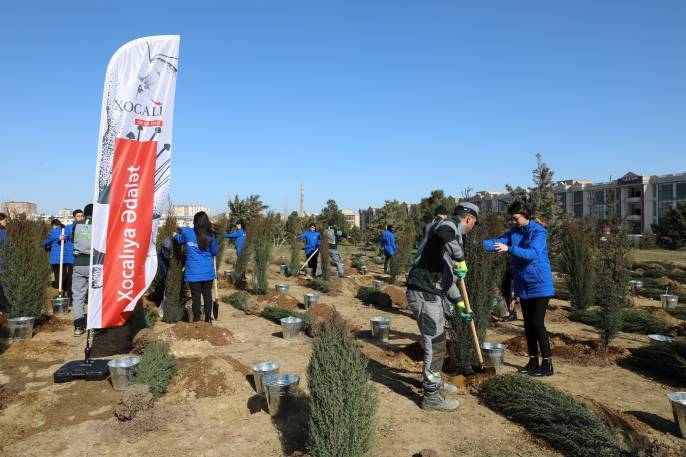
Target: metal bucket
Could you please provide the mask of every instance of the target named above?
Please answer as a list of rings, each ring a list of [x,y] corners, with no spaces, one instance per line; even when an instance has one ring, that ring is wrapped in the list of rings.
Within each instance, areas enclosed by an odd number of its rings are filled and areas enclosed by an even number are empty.
[[[288,267],[287,265],[283,264],[281,265],[280,266],[280,273],[282,274],[286,274]]]
[[[231,281],[233,273],[233,271],[231,270],[224,270],[223,273],[224,280],[229,281]]]
[[[301,329],[302,325],[302,319],[297,317],[289,316],[280,319],[281,326],[282,332],[284,339],[289,340],[294,340],[297,336]]]
[[[304,299],[305,309],[309,309],[318,303],[319,299],[319,294],[315,293],[307,293],[304,295]]]
[[[507,345],[499,343],[493,343],[483,342],[481,345],[485,366],[494,368],[496,373],[499,374],[503,371],[505,350],[507,349]]]
[[[54,315],[64,315],[68,314],[69,310],[70,298],[64,297],[56,297],[51,300],[52,304],[53,312]]]
[[[290,374],[271,374],[263,377],[262,381],[267,402],[269,414],[272,416],[282,415],[294,410],[294,394],[298,387],[300,378],[296,375]]]
[[[311,268],[305,268],[305,272],[307,276],[312,277],[313,275],[313,269]]]
[[[682,438],[686,438],[686,392],[674,392],[667,395],[667,396],[671,403],[674,421],[678,428],[682,437]]]
[[[360,271],[362,275],[366,275],[369,271],[368,267],[365,265],[364,265],[360,267]]]
[[[289,285],[285,284],[276,284],[275,288],[277,293],[284,295],[288,293],[289,289]]]
[[[674,341],[675,338],[670,336],[663,335],[651,334],[652,335],[648,335],[649,340],[652,345],[658,345]]]
[[[280,368],[279,364],[271,361],[266,361],[255,364],[252,368],[255,385],[256,392],[259,394],[264,393],[263,378],[264,377],[269,375],[278,374]]]
[[[672,309],[676,307],[678,303],[678,299],[679,299],[678,295],[670,294],[660,294],[662,306],[665,309]]]
[[[256,289],[258,286],[258,277],[256,272],[253,272],[251,278],[252,276],[252,280],[251,284],[253,289]]]
[[[384,282],[380,280],[373,280],[372,283],[373,288],[379,290],[383,287]]]
[[[114,389],[119,391],[128,389],[133,382],[134,372],[136,367],[140,362],[140,358],[135,356],[130,356],[112,360],[108,362],[111,382]]]
[[[185,307],[184,306],[187,322],[193,322],[193,318],[192,305],[190,304],[186,304]]]
[[[385,317],[374,317],[370,318],[371,328],[371,333],[373,338],[379,341],[383,341],[388,340],[390,331],[391,318]]]
[[[32,338],[33,330],[35,319],[34,317],[19,317],[8,319],[10,336],[11,340],[28,340]]]
[[[641,280],[630,280],[629,283],[631,292],[632,291],[636,291],[643,288],[643,281]]]

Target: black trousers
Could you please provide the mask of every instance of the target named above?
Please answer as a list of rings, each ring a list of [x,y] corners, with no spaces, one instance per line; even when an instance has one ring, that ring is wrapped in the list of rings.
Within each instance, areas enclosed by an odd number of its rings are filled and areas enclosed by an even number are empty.
[[[393,256],[385,254],[384,269],[384,273],[388,273],[389,272],[390,264],[391,261]]]
[[[529,356],[533,357],[539,355],[539,346],[542,357],[547,358],[552,356],[548,334],[544,322],[545,317],[550,297],[542,297],[540,298],[522,299],[520,300],[524,321],[525,334],[526,336]]]
[[[309,257],[311,254],[312,256],[309,260],[307,266],[308,268],[312,268],[313,274],[314,275],[316,274],[319,251],[316,251],[316,252],[313,256],[311,251],[308,255],[306,252],[306,258],[310,258]]]
[[[73,264],[67,264],[63,264],[62,288],[65,293],[65,297],[71,297],[71,288],[73,269]],[[53,264],[52,266],[55,280],[53,287],[58,290],[59,287],[59,271],[60,267],[59,264]]]
[[[205,321],[210,323],[212,312],[212,292],[213,280],[205,281],[189,282],[190,289],[191,289],[193,317],[194,321],[199,321],[201,317],[201,296],[204,307]]]

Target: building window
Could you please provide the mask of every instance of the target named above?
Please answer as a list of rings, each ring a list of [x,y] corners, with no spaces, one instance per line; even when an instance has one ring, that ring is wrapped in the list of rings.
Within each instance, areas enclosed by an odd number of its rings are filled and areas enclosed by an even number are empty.
[[[583,217],[583,191],[575,191],[573,197],[574,198],[573,202],[574,204],[573,213],[575,217]]]
[[[658,212],[660,218],[664,217],[668,210],[673,207],[674,197],[674,183],[669,183],[667,184],[660,184],[658,191]]]
[[[641,189],[639,188],[631,187],[633,188],[629,188],[628,194],[628,198],[640,198],[642,194]]]
[[[605,190],[597,190],[593,192],[593,214],[596,219],[601,220],[605,220],[606,218]]]
[[[557,193],[558,201],[562,210],[565,211],[566,211],[566,192]]]

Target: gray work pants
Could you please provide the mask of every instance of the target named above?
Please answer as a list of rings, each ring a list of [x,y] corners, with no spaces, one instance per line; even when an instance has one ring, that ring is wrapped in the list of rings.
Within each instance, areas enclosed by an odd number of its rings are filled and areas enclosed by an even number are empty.
[[[425,392],[432,392],[440,388],[442,384],[441,372],[445,356],[447,352],[445,328],[445,318],[441,296],[432,296],[421,291],[407,289],[408,304],[414,312],[418,327],[423,340],[424,351],[423,368],[423,387]]]
[[[331,249],[329,251],[329,255],[330,259],[335,265],[338,272],[339,276],[344,276],[344,265],[342,257],[338,252],[337,250]]]
[[[72,280],[72,311],[73,319],[76,320],[84,317],[84,309],[88,291],[90,266],[74,266]]]

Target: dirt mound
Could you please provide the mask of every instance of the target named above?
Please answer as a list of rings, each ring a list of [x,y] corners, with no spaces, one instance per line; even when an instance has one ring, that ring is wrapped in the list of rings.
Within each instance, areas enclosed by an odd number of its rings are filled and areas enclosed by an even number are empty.
[[[55,332],[64,330],[72,326],[72,321],[54,316],[51,316],[37,326],[37,332]]]
[[[460,389],[467,390],[474,392],[491,376],[486,374],[480,373],[475,373],[469,376],[459,375],[451,376],[446,374],[446,380],[451,383],[455,385]]]
[[[381,362],[386,365],[411,371],[416,371],[421,370],[421,365],[423,361],[423,348],[419,342],[415,342],[404,347],[398,350],[390,350],[383,353]]]
[[[262,302],[266,306],[277,306],[285,309],[292,310],[297,310],[298,308],[299,301],[295,298],[289,295],[284,295],[275,292],[265,296],[257,297],[257,301]]]
[[[13,342],[3,354],[3,358],[11,360],[34,360],[45,359],[54,360],[63,358],[68,346],[65,342],[57,340],[48,342],[32,340],[20,341]]]
[[[195,398],[215,397],[225,395],[233,395],[241,386],[246,385],[245,375],[250,371],[234,359],[228,360],[223,357],[209,357],[201,359],[188,359],[179,361],[182,368],[171,386],[170,391],[178,393]]]
[[[408,309],[409,307],[406,294],[405,289],[399,286],[393,285],[389,285],[382,291],[391,297],[390,298],[392,306],[402,309]]]
[[[552,333],[549,334],[553,356],[584,365],[605,365],[630,355],[626,349],[615,346],[611,346],[605,349],[599,340],[582,340],[566,335]],[[519,355],[528,355],[527,345],[525,336],[521,335],[503,342],[508,346],[508,350]]]
[[[307,311],[314,319],[315,323],[318,320],[331,320],[335,314],[334,308],[329,305],[322,303],[318,303],[311,308]]]
[[[206,341],[215,346],[221,346],[231,344],[234,340],[234,336],[229,330],[215,326],[205,322],[185,323],[187,322],[178,322],[171,327],[171,332],[178,340],[197,340]]]
[[[141,413],[153,407],[154,399],[147,385],[136,384],[126,390],[115,407],[114,414],[117,419],[121,421],[127,421],[132,420]]]
[[[146,328],[139,331],[133,339],[132,346],[132,352],[138,354],[142,354],[146,347],[158,340],[152,329]]]

